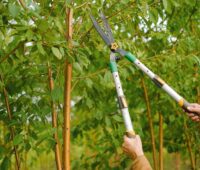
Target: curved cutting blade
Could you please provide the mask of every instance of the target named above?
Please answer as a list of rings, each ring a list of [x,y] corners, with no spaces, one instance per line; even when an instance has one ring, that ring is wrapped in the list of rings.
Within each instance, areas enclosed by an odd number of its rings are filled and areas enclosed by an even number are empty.
[[[108,35],[105,34],[97,22],[91,14],[90,13],[90,17],[92,21],[95,28],[102,38],[107,45],[110,46],[112,42],[110,40],[108,36]]]
[[[105,16],[102,11],[101,14],[101,18],[104,24],[105,29],[106,33],[109,38],[109,40],[112,42],[110,43],[114,43],[114,40],[111,29]]]

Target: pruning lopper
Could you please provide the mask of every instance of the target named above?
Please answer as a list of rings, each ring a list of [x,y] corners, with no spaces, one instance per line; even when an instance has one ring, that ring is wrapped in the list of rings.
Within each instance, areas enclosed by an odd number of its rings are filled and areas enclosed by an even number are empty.
[[[128,110],[128,106],[125,98],[118,73],[116,61],[119,59],[115,54],[116,53],[120,54],[120,56],[124,57],[139,68],[141,70],[148,76],[149,76],[154,83],[160,88],[162,89],[176,101],[179,105],[181,107],[188,112],[187,107],[191,104],[188,102],[174,90],[157,75],[155,74],[142,63],[132,54],[120,48],[116,42],[115,41],[113,37],[111,29],[106,19],[105,15],[101,12],[101,18],[103,22],[104,26],[104,30],[102,29],[98,23],[94,18],[92,15],[90,15],[91,19],[96,30],[110,49],[111,50],[110,57],[110,63],[109,63],[115,84],[116,90],[117,92],[119,105],[122,113],[126,129],[126,133],[128,137],[134,137],[135,135],[134,129],[131,120],[130,115]]]

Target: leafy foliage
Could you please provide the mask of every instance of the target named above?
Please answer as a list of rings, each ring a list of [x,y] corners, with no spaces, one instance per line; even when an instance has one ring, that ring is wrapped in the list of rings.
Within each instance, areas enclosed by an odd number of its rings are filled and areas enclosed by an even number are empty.
[[[53,152],[55,142],[52,136],[55,131],[51,126],[51,110],[50,101],[53,100],[57,106],[59,128],[58,129],[60,139],[62,144],[62,132],[61,132],[64,84],[63,72],[65,59],[69,60],[73,65],[72,96],[73,105],[71,116],[71,141],[72,169],[121,169],[128,166],[130,162],[123,154],[121,150],[122,137],[124,133],[124,126],[116,100],[116,94],[112,77],[107,65],[109,60],[109,51],[92,26],[89,16],[90,11],[97,18],[99,10],[103,10],[107,17],[111,26],[116,40],[123,48],[136,54],[141,61],[158,74],[187,99],[192,102],[197,101],[197,89],[200,83],[200,79],[194,74],[199,74],[200,58],[200,29],[199,25],[200,5],[197,0],[169,0],[155,1],[151,0],[123,1],[77,1],[70,5],[69,1],[35,0],[25,0],[26,8],[22,8],[18,1],[10,0],[2,0],[0,4],[0,73],[4,81],[0,83],[0,120],[4,123],[0,126],[5,131],[1,135],[0,154],[1,169],[8,169],[11,164],[11,159],[13,145],[17,146],[22,161],[24,151],[28,154],[34,152],[39,156],[43,153]],[[194,124],[184,116],[176,104],[165,94],[151,83],[149,79],[145,78],[148,90],[154,126],[155,138],[158,139],[158,111],[164,115],[164,145],[169,153],[173,152],[188,153],[183,125],[185,121],[189,127],[188,132],[193,143],[193,151],[199,155],[199,131],[193,130],[199,128],[198,124]],[[131,115],[136,132],[141,135],[145,151],[151,152],[150,136],[141,80],[144,76],[135,68],[123,59],[118,63],[120,76],[129,105]],[[69,6],[74,9],[73,34],[73,47],[70,51],[66,44],[65,33],[66,29],[65,20],[65,6]],[[12,120],[8,119],[3,92],[3,87],[7,88],[12,115]],[[48,86],[48,61],[53,69],[53,77],[55,84],[54,90],[50,93]],[[15,127],[15,135],[13,143],[10,139],[9,127]],[[34,155],[30,154],[29,159],[33,161],[30,164],[34,170]],[[157,149],[160,143],[156,140]],[[194,67],[199,68],[195,72]]]

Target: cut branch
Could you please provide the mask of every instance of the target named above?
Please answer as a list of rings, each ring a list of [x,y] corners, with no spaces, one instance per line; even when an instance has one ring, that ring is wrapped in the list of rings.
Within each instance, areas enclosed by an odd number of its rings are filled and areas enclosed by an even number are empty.
[[[6,108],[8,115],[8,117],[10,121],[12,120],[12,116],[10,108],[9,100],[8,99],[8,95],[7,91],[5,87],[3,87],[3,92],[5,100]],[[15,156],[16,166],[17,170],[20,170],[20,163],[19,156],[16,146],[12,146],[14,147],[14,152]],[[11,138],[12,142],[14,140],[14,136],[15,136],[13,127],[8,128],[10,129]],[[0,75],[0,80],[3,84],[3,81],[4,83],[2,75]]]

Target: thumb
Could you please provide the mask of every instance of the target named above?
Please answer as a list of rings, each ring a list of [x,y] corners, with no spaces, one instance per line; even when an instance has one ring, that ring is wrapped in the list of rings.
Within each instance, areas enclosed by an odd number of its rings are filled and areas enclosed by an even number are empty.
[[[124,138],[124,142],[125,141],[127,140],[127,136],[125,134],[123,138]]]

